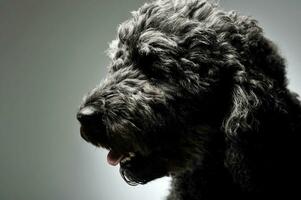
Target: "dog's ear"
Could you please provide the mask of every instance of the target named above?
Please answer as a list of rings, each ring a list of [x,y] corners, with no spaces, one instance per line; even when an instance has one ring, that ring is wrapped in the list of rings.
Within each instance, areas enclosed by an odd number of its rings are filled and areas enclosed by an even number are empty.
[[[264,93],[264,88],[259,85],[264,85],[258,81],[254,80],[249,80],[249,79],[244,71],[238,71],[234,78],[233,90],[232,91],[231,108],[228,115],[224,121],[224,129],[228,137],[236,137],[243,132],[254,131],[259,123],[256,117],[256,113],[260,107],[262,102],[261,102],[259,93]]]
[[[251,164],[254,163],[252,155],[257,154],[253,151],[258,151],[260,145],[259,136],[260,138],[259,129],[262,115],[261,114],[265,112],[265,108],[272,102],[273,97],[270,97],[269,91],[273,87],[273,83],[259,71],[253,72],[248,68],[248,70],[237,60],[231,60],[232,64],[236,63],[236,70],[233,75],[233,81],[230,108],[223,122],[223,130],[225,134],[226,150],[224,163],[230,172],[235,182],[245,189],[250,189],[255,184],[256,180],[254,180],[252,175],[256,167]]]
[[[280,113],[286,111],[279,100],[281,95],[276,88],[286,88],[285,67],[285,63],[274,44],[263,36],[263,32],[256,21],[248,17],[240,17],[235,13],[228,13],[232,21],[232,26],[221,26],[223,34],[229,34],[229,40],[230,44],[229,51],[231,56],[224,57],[225,69],[230,72],[231,86],[231,98],[229,108],[224,118],[222,129],[225,134],[226,149],[224,163],[232,175],[234,181],[243,187],[251,189],[251,185],[256,184],[252,174],[256,169],[255,161],[256,155],[260,155],[262,133],[262,121],[266,120],[267,113]],[[229,28],[233,27],[235,34],[230,31]]]

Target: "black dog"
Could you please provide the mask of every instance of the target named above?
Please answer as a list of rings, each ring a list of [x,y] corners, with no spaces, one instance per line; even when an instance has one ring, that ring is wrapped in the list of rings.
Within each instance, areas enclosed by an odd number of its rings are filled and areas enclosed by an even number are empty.
[[[117,39],[111,43],[110,56],[112,60],[107,77],[102,83],[85,97],[77,116],[81,124],[81,134],[83,138],[94,145],[103,147],[109,150],[108,161],[111,165],[120,165],[121,176],[130,184],[143,184],[166,175],[172,176],[172,188],[168,200],[193,200],[230,199],[234,200],[283,198],[288,199],[299,199],[300,161],[299,148],[301,129],[301,107],[296,95],[288,90],[284,62],[273,43],[263,36],[263,32],[256,21],[248,17],[239,15],[235,12],[224,12],[216,5],[203,0],[158,0],[146,4],[133,14],[133,18],[123,23],[119,28]]]

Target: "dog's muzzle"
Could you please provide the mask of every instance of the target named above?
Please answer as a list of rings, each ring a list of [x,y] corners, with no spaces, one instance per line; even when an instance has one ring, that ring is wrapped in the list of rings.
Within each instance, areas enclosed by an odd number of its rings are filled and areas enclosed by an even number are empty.
[[[132,157],[134,157],[134,153],[130,152],[118,152],[112,149],[109,145],[109,141],[106,132],[106,127],[102,120],[103,114],[92,106],[88,106],[81,109],[80,110],[77,114],[77,118],[81,125],[80,132],[82,138],[91,143],[97,146],[100,146],[105,148],[109,150],[108,157],[107,155],[107,160],[109,164],[115,166],[121,162],[122,161],[124,162],[128,160],[131,160]]]
[[[106,128],[102,120],[102,114],[92,106],[81,108],[77,114],[77,118],[81,125],[80,132],[83,139],[94,144],[99,141],[101,135],[106,135],[102,133],[106,132]]]

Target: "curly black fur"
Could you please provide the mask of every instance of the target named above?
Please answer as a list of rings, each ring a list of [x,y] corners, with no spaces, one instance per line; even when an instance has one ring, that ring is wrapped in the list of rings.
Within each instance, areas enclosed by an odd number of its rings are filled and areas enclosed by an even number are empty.
[[[301,131],[301,106],[296,95],[287,89],[284,60],[279,54],[274,44],[263,35],[263,31],[256,20],[233,12],[225,12],[216,5],[204,0],[157,0],[146,4],[133,14],[133,18],[120,25],[117,39],[112,42],[109,53],[112,60],[106,79],[85,97],[78,115],[82,125],[81,134],[87,141],[125,156],[132,152],[136,155],[129,161],[120,163],[120,173],[129,184],[143,184],[166,175],[172,176],[172,188],[168,200],[250,199],[271,199],[279,196],[287,199],[299,197],[300,175],[299,135]]]

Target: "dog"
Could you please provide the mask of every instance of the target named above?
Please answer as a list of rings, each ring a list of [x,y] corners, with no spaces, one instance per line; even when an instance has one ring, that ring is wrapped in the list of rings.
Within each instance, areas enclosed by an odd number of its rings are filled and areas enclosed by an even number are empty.
[[[171,190],[167,200],[202,200],[229,199],[234,200],[283,198],[288,199],[300,199],[300,161],[299,148],[301,129],[301,106],[297,95],[287,88],[286,68],[285,61],[279,53],[275,44],[264,36],[263,31],[258,22],[251,17],[245,16],[233,11],[229,12],[224,11],[216,4],[206,0],[156,0],[144,4],[139,10],[132,13],[133,17],[119,26],[117,37],[110,45],[108,53],[112,61],[105,79],[85,96],[76,117],[81,123],[80,133],[83,138],[94,145],[109,150],[107,160],[112,166],[120,165],[121,176],[130,185],[145,184],[155,179],[165,176],[172,176]]]

